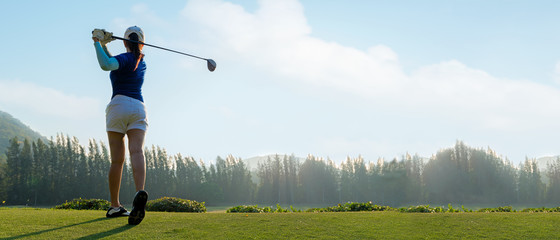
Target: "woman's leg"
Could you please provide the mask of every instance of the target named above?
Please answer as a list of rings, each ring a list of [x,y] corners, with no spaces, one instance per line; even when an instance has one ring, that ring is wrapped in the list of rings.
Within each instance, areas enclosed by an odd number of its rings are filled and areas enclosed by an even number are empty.
[[[109,187],[111,198],[111,207],[120,207],[119,194],[121,182],[124,161],[125,159],[125,151],[124,134],[116,132],[108,131],[108,135],[109,143],[111,158],[111,166],[109,172]]]
[[[146,166],[144,154],[143,152],[145,135],[145,131],[140,129],[132,129],[127,131],[127,135],[129,142],[129,148],[131,163],[136,189],[136,191],[144,190],[145,185],[146,171]]]

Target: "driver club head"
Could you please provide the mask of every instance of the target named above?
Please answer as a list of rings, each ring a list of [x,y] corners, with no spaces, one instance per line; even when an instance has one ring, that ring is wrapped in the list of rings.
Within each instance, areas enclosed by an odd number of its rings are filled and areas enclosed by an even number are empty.
[[[216,68],[216,63],[215,61],[211,59],[207,59],[207,66],[209,71],[213,72]]]

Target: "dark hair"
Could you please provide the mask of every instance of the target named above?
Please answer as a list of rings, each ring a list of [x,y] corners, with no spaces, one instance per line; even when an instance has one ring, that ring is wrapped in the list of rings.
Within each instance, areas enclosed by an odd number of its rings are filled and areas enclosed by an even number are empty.
[[[126,42],[128,47],[132,52],[136,58],[137,60],[136,65],[134,69],[134,72],[137,68],[139,63],[144,56],[144,55],[140,49],[138,43],[128,42],[128,41]],[[135,41],[139,41],[138,35],[135,33],[131,33],[128,38],[131,40]]]

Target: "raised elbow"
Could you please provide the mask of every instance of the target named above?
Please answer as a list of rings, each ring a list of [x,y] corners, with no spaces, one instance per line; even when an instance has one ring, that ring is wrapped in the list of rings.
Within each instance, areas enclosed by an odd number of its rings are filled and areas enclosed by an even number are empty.
[[[107,71],[117,70],[119,67],[118,61],[114,58],[106,58],[108,59],[103,59],[99,61],[99,64],[102,70]]]
[[[100,64],[101,69],[105,71],[111,71],[112,69],[106,64]]]

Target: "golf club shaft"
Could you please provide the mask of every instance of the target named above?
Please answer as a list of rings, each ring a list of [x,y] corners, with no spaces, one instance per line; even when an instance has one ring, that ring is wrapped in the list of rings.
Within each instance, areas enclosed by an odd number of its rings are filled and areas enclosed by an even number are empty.
[[[185,53],[170,49],[157,46],[141,42],[128,39],[122,38],[123,37],[112,36],[112,38],[130,42],[137,43],[152,47],[160,49],[169,51],[180,54],[204,60],[208,61],[208,59]]]

